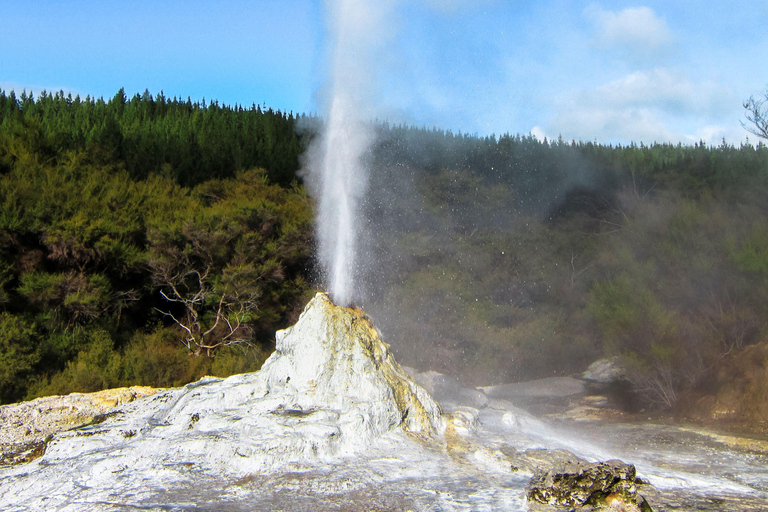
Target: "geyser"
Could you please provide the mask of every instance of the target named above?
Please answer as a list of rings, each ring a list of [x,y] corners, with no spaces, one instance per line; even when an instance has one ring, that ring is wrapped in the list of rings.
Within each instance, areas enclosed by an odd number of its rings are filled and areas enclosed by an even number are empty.
[[[318,201],[316,221],[320,261],[326,285],[335,303],[347,307],[356,297],[357,291],[355,283],[360,274],[358,247],[362,222],[361,207],[367,184],[366,158],[373,139],[373,127],[367,119],[372,114],[366,97],[376,88],[372,73],[376,50],[387,40],[381,30],[386,24],[387,13],[393,1],[387,0],[327,0],[326,5],[329,22],[329,79],[325,92],[325,118],[320,135],[308,150],[305,168],[308,185]]]
[[[347,96],[340,94],[334,98],[322,139],[322,164],[318,171],[322,182],[318,208],[317,224],[320,258],[330,292],[335,302],[341,305],[348,305],[353,299],[353,281],[357,272],[356,257],[360,213],[359,208],[365,189],[366,180],[363,156],[370,142],[365,124],[355,118],[353,103]]]

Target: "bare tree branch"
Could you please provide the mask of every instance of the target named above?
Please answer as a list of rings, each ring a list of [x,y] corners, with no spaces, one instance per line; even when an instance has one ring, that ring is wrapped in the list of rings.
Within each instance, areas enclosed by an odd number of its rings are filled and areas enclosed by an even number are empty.
[[[746,111],[745,116],[747,123],[743,121],[741,123],[744,128],[751,133],[763,139],[768,139],[768,110],[765,108],[768,101],[768,89],[764,94],[763,98],[750,97],[743,105]]]

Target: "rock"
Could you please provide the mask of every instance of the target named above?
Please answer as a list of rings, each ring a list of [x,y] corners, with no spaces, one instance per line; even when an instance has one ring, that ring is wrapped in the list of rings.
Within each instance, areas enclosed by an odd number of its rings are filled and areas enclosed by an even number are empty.
[[[264,363],[261,373],[265,376],[268,393],[282,397],[285,407],[298,411],[322,409],[345,411],[357,416],[360,421],[348,423],[362,427],[361,431],[349,431],[354,437],[363,438],[379,435],[398,426],[413,434],[433,435],[442,431],[444,427],[440,407],[424,389],[413,381],[392,356],[370,319],[360,310],[335,306],[325,294],[319,293],[308,305],[295,325],[277,333],[275,353]],[[347,421],[340,421],[346,428]]]
[[[527,490],[529,500],[548,505],[566,507],[576,507],[591,506],[611,510],[641,511],[640,502],[637,493],[637,481],[635,467],[618,460],[604,462],[590,463],[584,461],[564,462],[544,472],[539,472],[530,480]],[[616,508],[620,503],[623,508]]]
[[[564,449],[531,449],[519,451],[510,446],[502,446],[501,450],[507,457],[515,471],[519,471],[533,475],[548,471],[552,467],[581,462],[586,463],[587,461]]]
[[[599,395],[590,395],[581,398],[580,402],[572,404],[569,408],[564,411],[545,415],[546,419],[567,420],[581,422],[591,422],[614,421],[620,420],[624,417],[624,413],[614,407],[614,401],[607,396]]]
[[[37,508],[58,509],[75,497],[102,500],[116,492],[124,496],[143,492],[150,482],[159,488],[169,482],[186,482],[200,474],[215,475],[229,479],[334,464],[378,445],[408,446],[442,436],[445,426],[439,405],[399,367],[368,317],[362,311],[335,306],[325,294],[319,294],[308,304],[295,326],[277,333],[276,349],[259,372],[220,379],[210,377],[178,389],[169,390],[123,405],[102,423],[56,433],[41,458],[28,465],[11,468],[2,474],[4,485],[0,487],[0,504],[23,503],[30,508]]]
[[[121,406],[143,397],[150,396],[165,390],[142,386],[126,387],[85,394],[75,393],[64,396],[52,396],[0,407],[0,465],[9,465],[30,461],[44,453],[46,444],[55,434],[87,425],[100,423]]]
[[[592,363],[582,375],[588,392],[592,394],[605,395],[608,399],[612,407],[626,411],[635,411],[639,408],[641,401],[629,380],[627,370],[622,363],[620,357],[612,357],[598,360]]]
[[[584,394],[585,385],[583,381],[565,376],[567,377],[552,377],[530,381],[490,386],[481,388],[491,400],[499,400],[511,402],[516,406],[536,415],[557,414],[572,406],[573,402]]]
[[[609,385],[624,381],[626,380],[626,369],[621,363],[619,357],[612,357],[598,360],[592,363],[582,375],[583,380],[591,384],[596,384]]]

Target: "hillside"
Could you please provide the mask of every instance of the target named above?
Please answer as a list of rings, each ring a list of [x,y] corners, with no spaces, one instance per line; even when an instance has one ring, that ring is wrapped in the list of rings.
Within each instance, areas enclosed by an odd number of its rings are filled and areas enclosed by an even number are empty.
[[[576,373],[603,355],[622,355],[646,407],[673,408],[689,393],[712,393],[713,378],[734,354],[765,339],[768,302],[768,150],[765,146],[649,145],[620,147],[507,135],[483,138],[441,131],[380,124],[372,153],[364,219],[372,235],[363,242],[368,259],[359,304],[371,314],[404,364],[455,374],[478,385]],[[0,398],[4,403],[44,394],[132,385],[172,386],[207,374],[224,375],[258,368],[272,347],[274,331],[291,323],[318,283],[313,261],[311,200],[301,185],[300,156],[322,121],[266,109],[199,103],[145,94],[128,99],[121,89],[110,101],[45,94],[37,98],[0,93],[0,252],[1,272]]]

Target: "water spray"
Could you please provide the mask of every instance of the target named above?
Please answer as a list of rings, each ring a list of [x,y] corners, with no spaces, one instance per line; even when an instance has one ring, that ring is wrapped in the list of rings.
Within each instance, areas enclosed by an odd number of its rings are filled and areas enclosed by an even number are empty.
[[[363,223],[361,209],[367,183],[366,157],[373,140],[372,124],[366,119],[371,113],[366,97],[374,87],[371,62],[384,39],[379,32],[385,24],[386,15],[392,2],[377,0],[327,0],[326,6],[330,20],[330,74],[327,92],[326,117],[320,136],[309,152],[308,170],[309,184],[318,200],[316,220],[320,260],[325,284],[332,298],[337,305],[348,306],[357,296],[356,282],[360,274],[358,256],[360,230]]]

